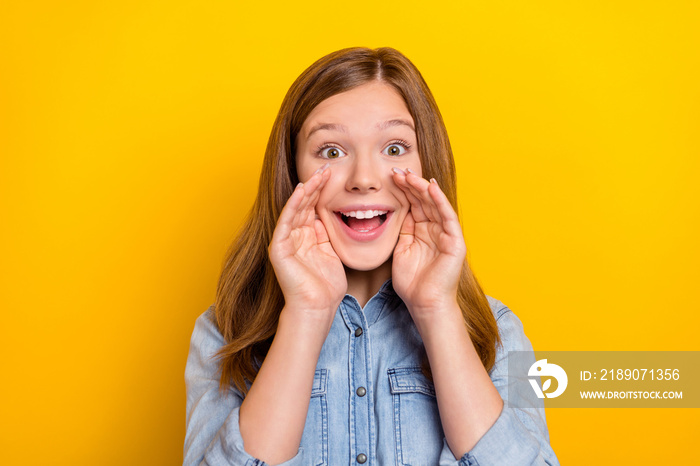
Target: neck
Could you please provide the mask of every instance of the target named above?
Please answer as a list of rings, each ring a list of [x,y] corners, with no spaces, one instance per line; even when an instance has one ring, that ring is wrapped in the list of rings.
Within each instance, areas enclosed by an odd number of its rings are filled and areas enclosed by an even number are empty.
[[[371,297],[377,293],[385,281],[391,277],[392,263],[391,258],[389,260],[374,270],[361,271],[345,268],[348,286],[347,293],[355,297],[361,306],[364,307]]]

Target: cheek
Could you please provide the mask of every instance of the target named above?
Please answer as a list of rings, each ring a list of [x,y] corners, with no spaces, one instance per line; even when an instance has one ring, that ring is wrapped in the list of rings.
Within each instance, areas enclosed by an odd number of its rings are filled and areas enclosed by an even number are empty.
[[[419,157],[417,157],[411,162],[413,163],[409,164],[407,168],[410,168],[421,177],[423,177],[422,168]]]
[[[316,212],[323,217],[325,214],[332,214],[328,207],[336,196],[339,190],[343,188],[342,184],[339,184],[338,177],[334,177],[332,172],[330,179],[327,181],[320,194],[316,206]]]
[[[307,152],[309,151],[305,147],[299,147],[295,156],[295,165],[298,178],[300,182],[305,183],[312,177],[315,171],[326,162],[321,159],[317,158]]]
[[[316,168],[312,169],[310,165],[307,163],[300,162],[296,162],[296,169],[299,182],[305,183],[312,176],[315,169]]]
[[[401,206],[401,212],[408,210],[410,207],[410,203],[404,191],[398,186],[393,182],[393,177],[389,181],[391,188],[391,192],[393,197],[397,199]]]

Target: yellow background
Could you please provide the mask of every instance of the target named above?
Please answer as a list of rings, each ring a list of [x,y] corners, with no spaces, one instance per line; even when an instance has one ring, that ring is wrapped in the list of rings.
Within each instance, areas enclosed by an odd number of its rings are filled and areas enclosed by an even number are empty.
[[[472,264],[487,292],[505,302],[519,315],[536,350],[698,350],[700,195],[698,180],[700,160],[700,17],[696,1],[404,1],[302,2],[182,1],[58,2],[5,0],[0,9],[0,289],[2,358],[0,464],[73,465],[180,464],[185,428],[184,368],[194,319],[211,304],[223,254],[253,200],[265,144],[278,107],[294,77],[321,55],[346,46],[394,46],[415,62],[432,89],[445,118],[457,158],[461,212]],[[698,410],[547,409],[552,444],[563,464],[685,464],[696,455]]]

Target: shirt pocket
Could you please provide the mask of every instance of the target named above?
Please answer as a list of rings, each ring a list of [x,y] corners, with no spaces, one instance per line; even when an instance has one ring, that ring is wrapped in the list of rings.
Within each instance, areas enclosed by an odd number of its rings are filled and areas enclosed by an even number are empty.
[[[434,465],[438,463],[443,444],[443,432],[438,410],[434,386],[423,374],[420,367],[401,367],[388,370],[390,390],[393,403],[394,424],[396,455],[399,464],[415,466],[426,465]]]
[[[316,369],[307,416],[302,439],[302,445],[304,452],[304,464],[319,466],[324,466],[328,464],[328,419],[327,396],[327,389],[328,369]]]

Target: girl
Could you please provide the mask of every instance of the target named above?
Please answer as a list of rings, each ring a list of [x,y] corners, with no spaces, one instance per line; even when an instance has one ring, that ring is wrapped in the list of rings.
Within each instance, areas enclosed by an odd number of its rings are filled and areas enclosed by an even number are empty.
[[[507,351],[532,349],[518,318],[503,304],[485,296],[466,262],[466,248],[456,210],[456,188],[454,162],[445,126],[430,91],[413,63],[393,48],[353,48],[335,52],[314,63],[294,82],[283,102],[268,143],[256,203],[224,262],[215,304],[196,321],[186,369],[187,405],[185,464],[230,465],[322,465],[357,464],[382,465],[506,465],[559,464],[549,444],[542,404],[525,409],[505,408]]]

